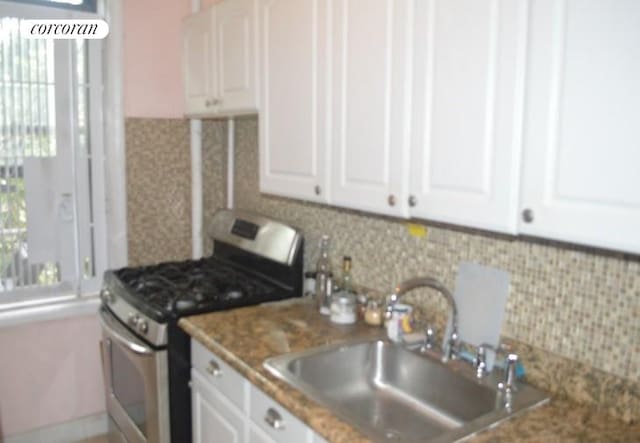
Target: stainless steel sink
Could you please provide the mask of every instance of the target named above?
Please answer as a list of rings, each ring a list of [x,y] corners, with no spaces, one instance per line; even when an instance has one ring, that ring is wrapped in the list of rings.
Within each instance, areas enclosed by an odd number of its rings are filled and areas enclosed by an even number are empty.
[[[509,408],[505,408],[504,394],[494,388],[495,378],[488,377],[480,381],[473,377],[473,370],[462,367],[467,363],[459,362],[445,364],[431,356],[418,353],[382,340],[327,346],[300,353],[288,354],[266,360],[264,365],[272,373],[327,407],[376,442],[445,442],[456,441],[493,425],[522,411],[545,402],[548,398],[544,393],[524,384],[520,383]]]

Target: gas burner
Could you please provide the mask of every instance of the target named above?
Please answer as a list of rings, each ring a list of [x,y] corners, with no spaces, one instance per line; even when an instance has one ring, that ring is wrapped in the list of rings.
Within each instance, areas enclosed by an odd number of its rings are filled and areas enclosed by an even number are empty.
[[[130,292],[162,314],[176,316],[256,303],[270,299],[276,292],[276,287],[246,270],[242,270],[214,257],[209,257],[204,259],[173,262],[135,268],[125,268],[114,272],[119,280],[128,288]]]

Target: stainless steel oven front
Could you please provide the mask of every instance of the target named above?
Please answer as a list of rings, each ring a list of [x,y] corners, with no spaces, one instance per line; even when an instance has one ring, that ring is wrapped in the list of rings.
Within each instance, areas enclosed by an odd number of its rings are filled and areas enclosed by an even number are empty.
[[[109,423],[109,443],[170,443],[170,435],[167,350],[155,350],[124,326],[107,308],[103,307],[99,311],[103,336],[101,347]]]

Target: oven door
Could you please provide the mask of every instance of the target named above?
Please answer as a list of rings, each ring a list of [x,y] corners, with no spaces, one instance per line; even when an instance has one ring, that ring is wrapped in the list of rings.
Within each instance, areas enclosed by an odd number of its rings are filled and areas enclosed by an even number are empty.
[[[167,350],[154,350],[128,330],[104,306],[99,312],[102,325],[103,339],[101,343],[108,414],[128,443],[166,443],[170,441],[168,393]],[[121,442],[121,436],[110,435],[110,441]]]

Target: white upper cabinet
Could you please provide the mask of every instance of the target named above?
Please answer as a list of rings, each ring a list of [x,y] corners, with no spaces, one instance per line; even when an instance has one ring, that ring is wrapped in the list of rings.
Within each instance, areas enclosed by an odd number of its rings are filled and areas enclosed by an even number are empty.
[[[216,93],[215,87],[217,81],[213,67],[214,52],[213,29],[212,24],[215,20],[213,8],[190,16],[184,20],[183,45],[183,74],[186,114],[195,115],[211,112],[212,100]]]
[[[327,49],[326,10],[328,2],[320,0],[258,0],[258,37],[260,44],[260,82],[261,100],[259,127],[260,149],[260,191],[320,202],[327,202],[330,194],[327,177],[329,156],[327,144],[327,74],[326,55]]]
[[[184,25],[184,48],[183,69],[186,104],[186,114],[192,116],[220,116],[253,113],[257,112],[255,14],[255,0],[228,0],[187,18]]]
[[[220,111],[228,113],[256,112],[257,108],[256,78],[257,74],[256,66],[255,13],[256,0],[227,0],[216,5],[216,52],[217,56],[215,65],[218,82],[217,98]]]
[[[539,0],[532,3],[526,97],[526,109],[520,232],[532,235],[639,253],[640,244],[640,3],[636,0]]]
[[[407,216],[407,180],[404,171],[408,164],[409,136],[409,103],[411,87],[411,55],[409,50],[411,34],[411,9],[414,2],[409,0],[337,0],[333,2],[332,29],[332,129],[332,189],[331,202],[337,205],[398,216]]]
[[[415,50],[410,181],[411,215],[420,218],[509,233],[516,233],[517,221],[523,92],[526,56],[527,4],[526,0],[432,0],[415,2],[414,52]]]

